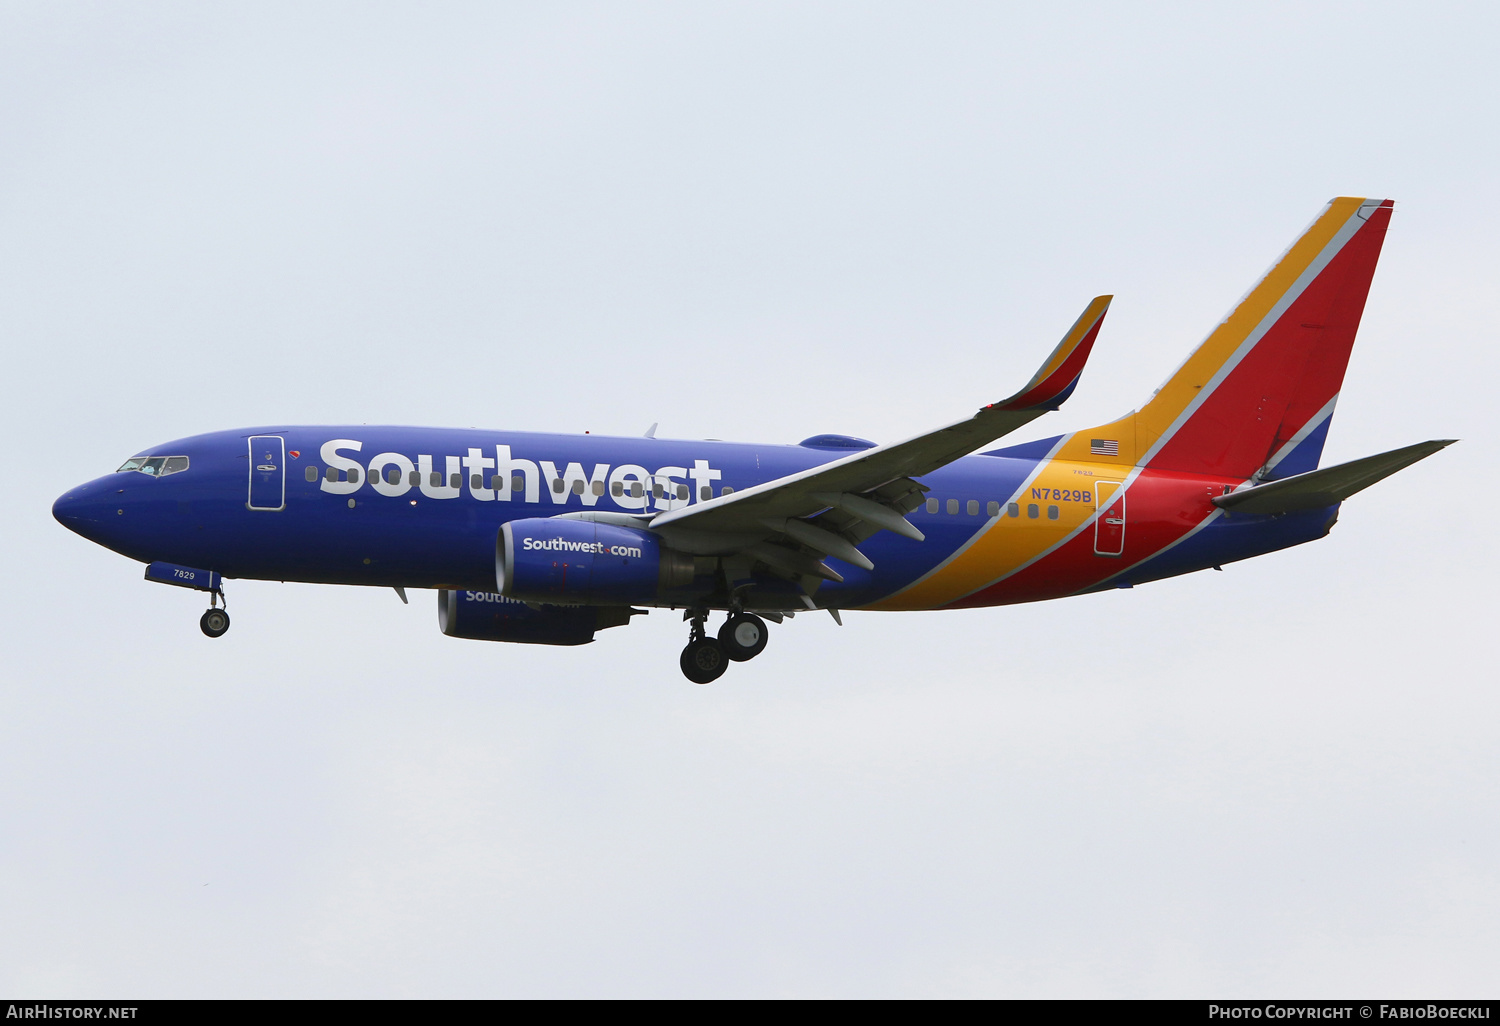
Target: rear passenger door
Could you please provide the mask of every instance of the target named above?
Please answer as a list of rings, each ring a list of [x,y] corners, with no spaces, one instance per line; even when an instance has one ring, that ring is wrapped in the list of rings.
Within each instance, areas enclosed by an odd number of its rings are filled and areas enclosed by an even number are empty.
[[[1095,522],[1095,553],[1102,556],[1122,556],[1125,538],[1126,519],[1125,492],[1120,481],[1095,481],[1096,509],[1102,510]]]

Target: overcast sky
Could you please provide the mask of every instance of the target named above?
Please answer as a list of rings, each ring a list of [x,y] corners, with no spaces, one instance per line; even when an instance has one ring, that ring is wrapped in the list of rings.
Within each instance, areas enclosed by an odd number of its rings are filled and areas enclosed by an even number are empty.
[[[69,4],[0,4],[0,339],[10,471],[0,527],[0,993],[18,996],[520,996],[543,995],[1421,996],[1493,994],[1500,962],[1500,753],[1497,749],[1495,387],[1500,16],[1491,4],[310,4]],[[1139,405],[1332,195],[1398,200],[1326,453],[1332,463],[1435,437],[1464,441],[1348,502],[1332,535],[1314,545],[1135,590],[991,611],[805,616],[774,630],[765,655],[700,688],[678,673],[685,625],[661,611],[573,650],[453,640],[439,634],[433,594],[230,581],[234,629],[215,642],[199,634],[200,595],[145,583],[138,565],[70,534],[49,516],[55,497],[148,446],[209,430],[276,423],[402,423],[672,436],[788,442],[829,430],[889,441],[951,420],[1018,388],[1093,294],[1117,295],[1078,393],[1014,441],[1100,423]]]

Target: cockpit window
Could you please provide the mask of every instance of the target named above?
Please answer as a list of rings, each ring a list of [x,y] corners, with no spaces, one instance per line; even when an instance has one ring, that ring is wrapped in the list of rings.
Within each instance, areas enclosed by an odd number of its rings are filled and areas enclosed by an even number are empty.
[[[189,457],[183,456],[159,457],[132,457],[118,468],[117,472],[135,471],[155,477],[159,477],[186,471],[189,467]]]

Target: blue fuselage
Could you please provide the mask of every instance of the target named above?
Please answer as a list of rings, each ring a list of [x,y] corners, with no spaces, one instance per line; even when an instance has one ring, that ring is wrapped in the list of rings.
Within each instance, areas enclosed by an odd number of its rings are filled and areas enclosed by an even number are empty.
[[[118,471],[72,489],[54,507],[59,521],[86,537],[141,562],[162,561],[217,571],[225,577],[368,586],[496,590],[496,536],[506,521],[594,510],[626,514],[661,513],[847,456],[851,447],[815,447],[403,427],[274,427],[203,434],[153,448],[142,456],[187,457],[187,470],[164,476]],[[927,538],[921,542],[880,531],[860,544],[875,570],[835,562],[844,582],[826,582],[817,603],[852,609],[883,599],[927,575],[996,521],[1037,469],[1035,459],[981,454],[961,459],[923,478],[930,499],[908,516]],[[1219,519],[1169,551],[1133,563],[1109,581],[1112,587],[1195,570],[1322,536],[1332,518],[1329,510],[1301,517]],[[281,451],[254,450],[254,439],[283,439]]]

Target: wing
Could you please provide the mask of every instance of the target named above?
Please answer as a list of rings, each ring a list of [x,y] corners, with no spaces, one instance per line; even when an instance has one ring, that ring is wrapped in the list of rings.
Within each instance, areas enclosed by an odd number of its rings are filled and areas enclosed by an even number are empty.
[[[842,579],[816,557],[822,553],[868,569],[872,565],[854,546],[882,528],[919,540],[923,535],[903,517],[921,503],[925,488],[913,480],[967,455],[1060,406],[1076,387],[1112,296],[1095,297],[1027,385],[1011,397],[989,405],[968,418],[904,441],[880,446],[712,500],[656,515],[649,526],[667,536],[674,545],[701,553],[742,551],[789,576]]]

